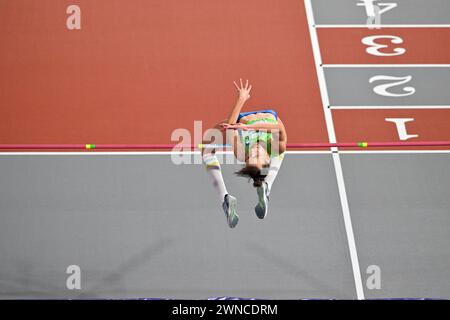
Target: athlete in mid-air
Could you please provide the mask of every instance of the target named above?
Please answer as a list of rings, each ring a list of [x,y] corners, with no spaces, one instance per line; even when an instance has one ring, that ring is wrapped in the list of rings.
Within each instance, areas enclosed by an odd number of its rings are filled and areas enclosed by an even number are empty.
[[[234,83],[238,91],[238,99],[228,118],[218,123],[214,128],[220,130],[222,139],[226,144],[231,145],[236,159],[246,164],[236,175],[251,178],[258,194],[258,203],[255,207],[255,212],[258,218],[263,219],[267,216],[269,196],[274,181],[281,166],[286,148],[287,140],[286,130],[276,111],[272,109],[240,113],[244,105],[249,98],[252,87],[247,80],[244,84],[241,78],[238,85],[235,81]],[[227,192],[221,170],[221,166],[216,154],[214,146],[216,141],[204,140],[203,144],[207,146],[202,149],[202,156],[208,172],[213,181],[213,185],[219,195],[221,204],[226,216],[229,227],[233,228],[237,225],[239,218],[237,211],[237,199]]]

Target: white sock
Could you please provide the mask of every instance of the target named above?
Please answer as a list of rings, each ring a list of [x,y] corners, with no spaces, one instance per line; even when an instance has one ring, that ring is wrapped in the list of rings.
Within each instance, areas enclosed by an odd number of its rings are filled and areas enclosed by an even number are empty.
[[[204,154],[202,157],[207,169],[208,175],[212,178],[214,187],[218,193],[220,198],[220,203],[222,204],[225,196],[228,192],[225,185],[224,180],[222,175],[220,163],[215,154],[208,153],[210,154]]]
[[[273,184],[276,178],[284,158],[284,153],[271,159],[271,161],[269,171],[264,181],[268,184],[268,188],[267,194],[269,195]]]

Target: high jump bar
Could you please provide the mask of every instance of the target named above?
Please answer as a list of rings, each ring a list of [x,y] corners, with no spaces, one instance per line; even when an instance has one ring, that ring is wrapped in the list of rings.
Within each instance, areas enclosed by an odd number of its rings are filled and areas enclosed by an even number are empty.
[[[0,151],[5,150],[11,151],[20,150],[84,150],[88,151],[101,150],[172,150],[176,151],[187,150],[199,150],[207,148],[228,149],[232,145],[222,144],[200,144],[196,145],[190,144],[0,144]],[[450,141],[425,141],[403,142],[370,142],[363,141],[359,142],[329,143],[292,143],[287,145],[287,149],[293,150],[298,149],[333,148],[365,148],[388,147],[445,147],[450,146]]]

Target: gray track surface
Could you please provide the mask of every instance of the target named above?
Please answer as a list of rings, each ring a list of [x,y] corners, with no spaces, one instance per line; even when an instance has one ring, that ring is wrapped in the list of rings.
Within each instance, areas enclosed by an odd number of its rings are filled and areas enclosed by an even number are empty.
[[[229,191],[238,198],[241,220],[236,229],[229,229],[204,167],[200,165],[174,165],[169,156],[142,155],[54,156],[0,156],[0,215],[0,298],[179,298],[202,299],[221,296],[282,299],[321,298],[354,299],[356,294],[333,163],[329,154],[287,155],[271,195],[270,210],[267,220],[259,221],[252,210],[256,200],[255,190],[244,179],[232,176],[239,165],[222,165]],[[366,298],[450,298],[450,154],[342,154],[341,158]],[[69,291],[66,287],[66,267],[73,264],[80,265],[82,274],[82,290]],[[369,290],[365,285],[370,264],[381,267],[381,290]]]
[[[450,1],[446,0],[401,0],[387,1],[377,1],[374,3],[397,3],[398,7],[391,10],[382,15],[381,24],[450,24]],[[357,6],[357,3],[362,3],[362,0],[311,0],[314,13],[315,21],[317,25],[336,24],[341,24],[345,25],[350,24],[367,24],[367,16],[365,8],[361,6]]]
[[[381,269],[381,290],[365,290],[366,298],[450,298],[450,154],[395,154],[365,155],[341,155],[344,174],[361,269],[365,271],[369,265],[378,265]]]
[[[169,156],[140,155],[65,156],[0,156],[0,298],[180,298],[201,299],[224,296],[251,298],[296,299],[303,298],[356,298],[355,288],[333,164],[330,155],[291,155],[286,158],[271,195],[270,211],[266,220],[258,220],[253,210],[257,198],[255,190],[245,179],[232,176],[240,165],[223,165],[224,174],[230,192],[238,198],[241,220],[236,229],[229,229],[203,165],[174,165]],[[70,265],[80,265],[82,290],[69,291],[66,287],[66,268]]]
[[[447,85],[450,81],[450,68],[446,67],[439,68],[431,67],[412,68],[404,67],[394,67],[388,68],[384,67],[370,68],[359,67],[355,68],[324,68],[330,102],[331,106],[394,106],[439,105],[448,106],[450,99],[450,92]],[[393,82],[390,80],[386,81],[382,80],[369,83],[369,79],[378,75],[399,77],[412,76],[412,80],[404,84],[389,88],[387,91],[395,94],[405,94],[404,87],[414,87],[416,91],[413,95],[400,97],[393,97],[381,96],[373,91],[374,87]]]

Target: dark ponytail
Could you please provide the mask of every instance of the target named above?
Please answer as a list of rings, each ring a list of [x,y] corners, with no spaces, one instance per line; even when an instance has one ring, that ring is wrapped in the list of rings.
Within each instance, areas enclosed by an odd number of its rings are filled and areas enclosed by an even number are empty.
[[[241,177],[245,177],[251,179],[253,179],[253,186],[256,187],[261,187],[264,180],[266,176],[262,174],[260,169],[259,169],[255,166],[246,166],[237,172],[235,172],[235,174]]]

